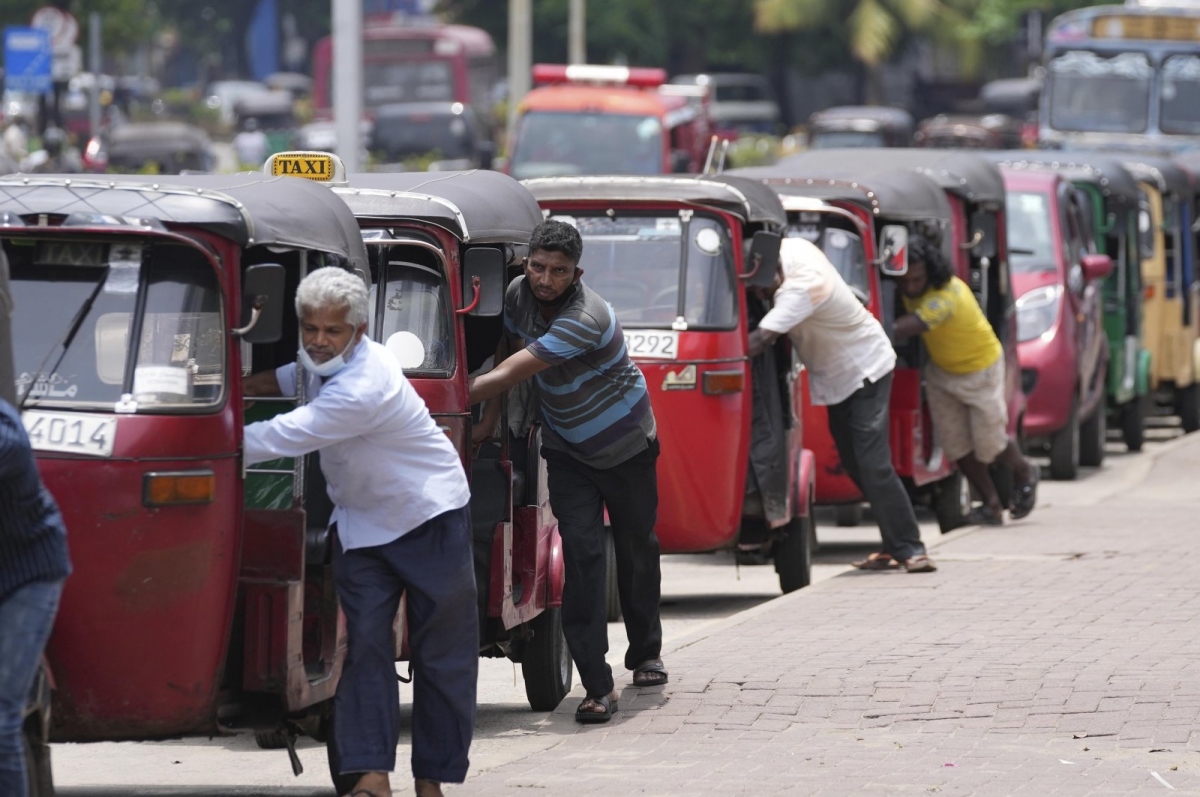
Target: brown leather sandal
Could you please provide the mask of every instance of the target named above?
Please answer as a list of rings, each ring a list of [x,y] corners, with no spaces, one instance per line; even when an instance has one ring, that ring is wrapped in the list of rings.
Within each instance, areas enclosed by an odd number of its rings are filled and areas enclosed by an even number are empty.
[[[899,563],[889,554],[885,552],[876,552],[869,555],[866,559],[852,562],[852,566],[860,570],[879,571],[899,568]]]

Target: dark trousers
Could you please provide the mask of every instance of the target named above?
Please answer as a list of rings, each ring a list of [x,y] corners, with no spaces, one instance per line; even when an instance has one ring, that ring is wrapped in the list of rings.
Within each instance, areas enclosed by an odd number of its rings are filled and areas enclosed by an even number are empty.
[[[890,371],[886,377],[865,385],[843,402],[828,407],[829,426],[843,466],[869,502],[881,531],[884,551],[900,562],[925,552],[914,511],[909,496],[893,465],[889,439],[889,406],[892,377]]]
[[[51,633],[63,585],[63,580],[32,582],[19,587],[0,600],[0,797],[23,797],[28,793],[22,733],[24,713],[43,649]]]
[[[465,507],[437,516],[389,544],[345,551],[335,545],[334,580],[347,622],[348,652],[335,698],[335,734],[344,773],[394,770],[400,721],[393,627],[402,592],[406,594],[408,638],[414,673],[412,724],[412,776],[442,782],[462,782],[466,777],[475,716],[479,637],[469,508]]]
[[[658,540],[654,532],[658,503],[656,469],[659,447],[655,439],[648,449],[612,468],[601,470],[585,465],[566,454],[543,448],[548,470],[548,490],[552,509],[559,524],[565,566],[562,623],[567,644],[589,697],[607,696],[614,688],[613,674],[605,659],[608,650],[606,596],[606,535],[603,512],[607,506],[615,547],[619,598],[629,643],[624,662],[628,670],[661,654],[662,633],[659,609],[661,581]]]

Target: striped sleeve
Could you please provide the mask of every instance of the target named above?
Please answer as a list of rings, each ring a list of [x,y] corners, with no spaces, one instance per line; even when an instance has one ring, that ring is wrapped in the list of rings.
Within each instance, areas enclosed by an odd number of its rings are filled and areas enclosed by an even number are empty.
[[[539,359],[550,365],[556,365],[595,350],[604,345],[611,336],[611,331],[606,334],[590,316],[583,314],[577,316],[556,318],[547,332],[528,346],[529,351]]]

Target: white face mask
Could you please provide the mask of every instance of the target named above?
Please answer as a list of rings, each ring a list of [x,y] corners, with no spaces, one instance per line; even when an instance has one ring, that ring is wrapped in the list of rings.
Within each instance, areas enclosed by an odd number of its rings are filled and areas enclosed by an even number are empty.
[[[356,335],[352,337],[345,350],[321,364],[314,361],[302,344],[298,352],[299,359],[305,370],[320,377],[330,377],[344,369],[347,364],[346,355],[354,348]]]

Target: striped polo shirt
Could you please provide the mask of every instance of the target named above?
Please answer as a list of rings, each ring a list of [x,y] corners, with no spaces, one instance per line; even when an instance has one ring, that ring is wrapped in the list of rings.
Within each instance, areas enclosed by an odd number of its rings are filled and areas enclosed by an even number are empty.
[[[536,299],[522,275],[508,286],[505,304],[505,325],[510,336],[520,337],[534,356],[551,366],[535,376],[543,431],[543,446],[563,452],[591,467],[605,469],[618,465],[646,449],[657,433],[645,379],[628,356],[621,327],[611,306],[580,281],[570,290],[570,295],[550,322],[543,319]]]

